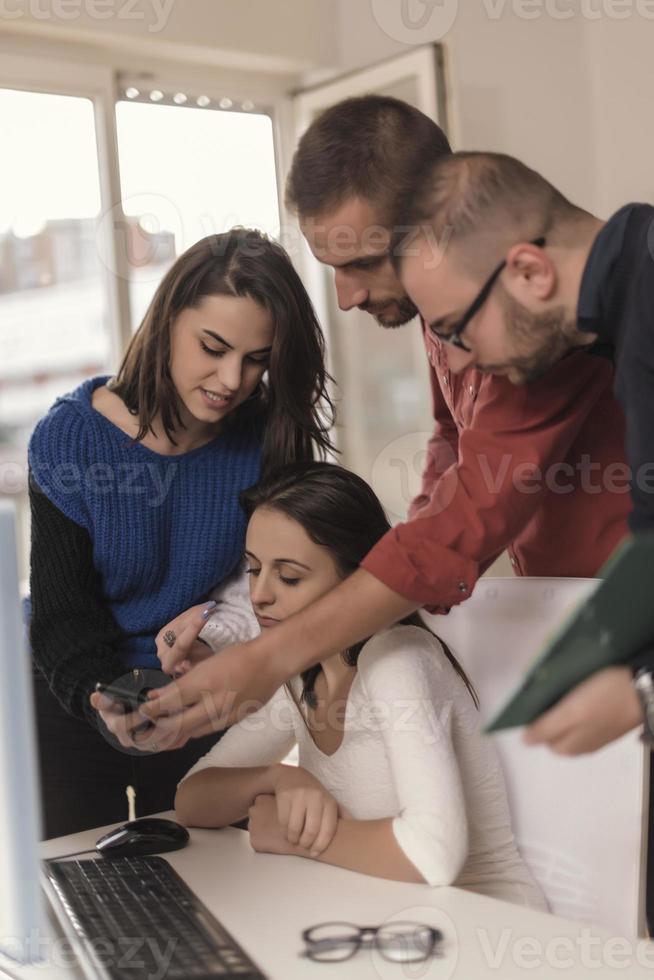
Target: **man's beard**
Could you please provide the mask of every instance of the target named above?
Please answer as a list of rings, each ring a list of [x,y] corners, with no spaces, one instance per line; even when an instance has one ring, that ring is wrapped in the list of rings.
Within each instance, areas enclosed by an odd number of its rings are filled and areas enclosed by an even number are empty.
[[[575,346],[573,338],[577,331],[576,321],[567,319],[566,309],[562,306],[540,313],[533,313],[511,296],[499,283],[498,290],[503,308],[508,343],[515,356],[495,368],[510,375],[510,381],[517,385],[523,385],[541,377],[556,363]],[[490,370],[481,366],[481,370]]]
[[[406,295],[383,303],[369,303],[360,308],[371,314],[379,325],[385,328],[396,328],[404,325],[413,319],[418,315],[418,309]],[[383,312],[388,307],[389,313]]]

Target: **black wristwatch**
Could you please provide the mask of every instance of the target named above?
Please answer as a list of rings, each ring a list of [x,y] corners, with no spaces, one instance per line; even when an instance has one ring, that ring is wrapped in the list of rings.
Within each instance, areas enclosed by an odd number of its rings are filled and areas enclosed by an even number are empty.
[[[633,684],[640,700],[643,711],[644,730],[642,739],[652,747],[654,747],[654,679],[651,671],[648,667],[643,667],[637,671],[634,677]]]

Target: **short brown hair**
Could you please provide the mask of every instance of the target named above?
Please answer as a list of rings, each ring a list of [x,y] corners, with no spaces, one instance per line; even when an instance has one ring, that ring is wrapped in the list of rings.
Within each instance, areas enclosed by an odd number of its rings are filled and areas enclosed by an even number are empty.
[[[257,230],[237,228],[223,234],[209,236],[196,243],[176,260],[160,283],[141,324],[130,343],[112,387],[139,421],[138,441],[144,438],[158,414],[167,436],[174,442],[174,433],[182,426],[179,399],[170,372],[171,338],[174,322],[184,309],[197,307],[206,296],[222,295],[252,298],[273,316],[274,334],[267,384],[262,380],[252,396],[227,416],[226,425],[252,424],[263,431],[262,467],[264,474],[279,466],[328,454],[333,448],[329,433],[333,419],[333,408],[327,387],[331,379],[325,367],[325,339],[308,295],[284,248]]]
[[[455,247],[470,242],[464,257],[465,265],[473,270],[487,265],[489,257],[521,240],[532,240],[541,236],[550,238],[554,230],[588,216],[586,212],[571,203],[544,177],[513,157],[499,153],[459,152],[438,160],[423,172],[410,190],[397,200],[392,218],[394,232],[391,249],[395,266],[399,264],[417,227],[427,228],[438,243],[448,241]]]
[[[314,121],[301,138],[293,160],[286,187],[286,206],[301,217],[313,217],[334,209],[351,197],[363,197],[378,206],[380,220],[389,226],[396,196],[402,195],[413,182],[416,172],[451,151],[444,131],[430,118],[408,103],[386,96],[368,95],[349,99],[329,107]]]

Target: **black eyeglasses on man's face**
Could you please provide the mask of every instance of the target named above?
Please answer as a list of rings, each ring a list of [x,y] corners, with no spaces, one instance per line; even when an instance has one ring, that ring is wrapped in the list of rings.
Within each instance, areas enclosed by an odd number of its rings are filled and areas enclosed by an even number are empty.
[[[480,290],[476,297],[453,328],[446,331],[430,326],[430,332],[440,340],[466,352],[470,352],[470,349],[460,337],[472,319],[481,308],[487,299],[500,274],[508,262],[505,258],[493,271]],[[547,243],[544,236],[531,241],[530,244],[541,247]]]

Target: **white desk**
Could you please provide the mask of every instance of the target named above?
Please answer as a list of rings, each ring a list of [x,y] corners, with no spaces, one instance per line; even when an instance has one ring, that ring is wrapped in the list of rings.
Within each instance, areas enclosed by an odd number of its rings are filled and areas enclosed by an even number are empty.
[[[191,830],[191,842],[185,849],[163,855],[240,943],[271,980],[449,980],[534,980],[591,977],[595,980],[654,978],[654,944],[617,939],[607,932],[454,888],[432,889],[424,885],[390,882],[295,858],[255,854],[245,832],[230,828],[221,831]],[[311,925],[334,919],[373,926],[389,919],[422,921],[440,928],[446,936],[442,958],[408,967],[388,963],[365,949],[344,964],[315,964],[299,956],[301,930]],[[0,976],[31,980],[75,980],[79,971],[49,963],[20,970],[0,960]],[[108,827],[42,843],[43,858],[90,848]]]

